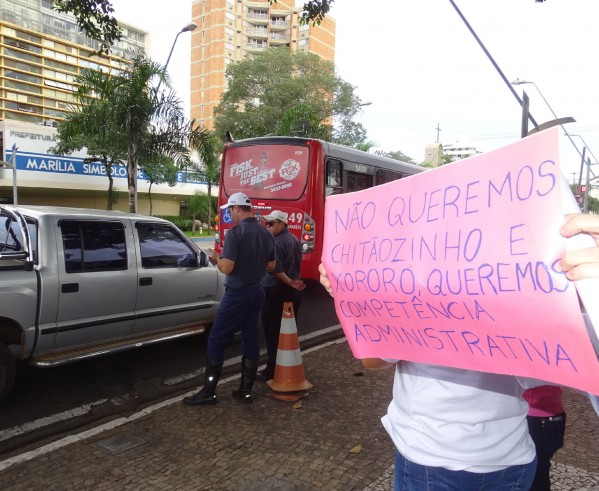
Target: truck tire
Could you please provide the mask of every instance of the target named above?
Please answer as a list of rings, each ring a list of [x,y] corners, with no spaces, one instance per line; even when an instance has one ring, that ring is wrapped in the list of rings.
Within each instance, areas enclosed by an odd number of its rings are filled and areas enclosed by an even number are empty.
[[[16,367],[14,356],[6,345],[0,342],[0,403],[7,397],[11,390],[15,381]]]

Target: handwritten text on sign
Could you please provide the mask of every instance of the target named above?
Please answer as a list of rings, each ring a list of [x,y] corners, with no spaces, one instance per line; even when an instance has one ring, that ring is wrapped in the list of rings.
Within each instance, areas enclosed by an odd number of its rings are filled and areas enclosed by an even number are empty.
[[[599,393],[599,364],[585,329],[574,288],[558,268],[565,245],[557,230],[563,221],[556,131],[546,131],[505,148],[361,192],[327,197],[323,260],[332,284],[337,312],[355,356],[359,358],[374,357],[402,359],[485,371],[534,377]]]

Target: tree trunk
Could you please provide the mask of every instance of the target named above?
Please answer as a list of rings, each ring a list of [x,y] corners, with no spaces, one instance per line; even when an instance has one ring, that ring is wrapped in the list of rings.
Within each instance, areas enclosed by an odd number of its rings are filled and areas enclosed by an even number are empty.
[[[152,185],[152,181],[150,181],[150,183],[148,193],[149,200],[150,206],[150,210],[149,214],[151,217],[153,208],[152,204],[151,189]]]
[[[136,205],[137,165],[135,153],[131,147],[128,152],[127,170],[128,178],[127,177],[128,185],[128,193],[129,213],[137,213]]]
[[[114,197],[114,188],[113,190],[114,180],[112,176],[111,169],[112,168],[107,168],[108,173],[107,171],[109,182],[109,186],[108,191],[106,208],[107,210],[111,210],[113,209]]]

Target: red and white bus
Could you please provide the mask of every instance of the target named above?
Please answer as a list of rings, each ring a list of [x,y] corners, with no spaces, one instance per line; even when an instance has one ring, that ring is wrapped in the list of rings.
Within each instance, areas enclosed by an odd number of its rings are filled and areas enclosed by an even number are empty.
[[[313,139],[289,137],[262,137],[236,141],[226,144],[222,158],[218,204],[226,203],[229,195],[241,191],[250,197],[255,215],[258,219],[276,209],[288,213],[288,229],[300,239],[303,253],[302,279],[319,279],[318,267],[322,252],[325,196],[332,194],[345,193],[365,189],[423,171],[423,167],[363,152],[347,147]],[[215,237],[215,249],[220,253],[228,230],[234,225],[228,210],[220,210],[219,229]]]

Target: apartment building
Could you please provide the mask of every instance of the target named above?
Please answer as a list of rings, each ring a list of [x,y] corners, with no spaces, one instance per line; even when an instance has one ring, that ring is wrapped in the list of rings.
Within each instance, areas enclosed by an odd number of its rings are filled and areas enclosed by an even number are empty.
[[[74,82],[75,77],[83,68],[108,69],[121,66],[123,54],[128,50],[135,52],[144,51],[146,33],[131,26],[121,25],[124,35],[109,55],[99,56],[93,53],[99,47],[97,42],[88,38],[81,32],[72,16],[58,13],[51,8],[53,0],[0,0],[0,64],[1,68],[0,119],[8,119],[55,126],[56,122],[63,119],[69,105],[76,101],[73,93],[76,89]]]
[[[267,0],[192,0],[192,20],[198,27],[192,34],[191,73],[191,116],[208,128],[213,128],[213,112],[227,86],[225,72],[228,65],[253,56],[270,47],[285,47],[293,51],[308,52],[316,54],[327,60],[334,61],[336,22],[328,16],[318,25],[302,25],[300,21],[301,7],[296,7],[294,0],[279,0],[271,5]]]
[[[87,162],[85,150],[66,156],[53,155],[50,151],[56,140],[56,126],[76,100],[74,93],[76,89],[75,78],[84,68],[107,70],[121,68],[125,53],[146,51],[147,32],[120,22],[123,38],[115,44],[109,55],[94,54],[99,47],[97,42],[88,38],[79,29],[73,16],[52,11],[52,0],[0,0],[0,160],[14,163],[16,171],[4,166],[0,167],[0,203],[11,203],[13,199],[13,172],[17,173],[18,203],[26,204],[74,206],[105,209],[108,180],[102,165]],[[182,204],[199,187],[205,190],[205,186],[192,182],[184,172],[177,174],[177,185],[173,188],[165,184],[152,186],[152,214],[178,215]],[[115,209],[128,210],[127,175],[126,166],[116,166],[112,172],[119,199]],[[150,213],[149,193],[150,185],[141,170],[138,175],[138,212]]]

